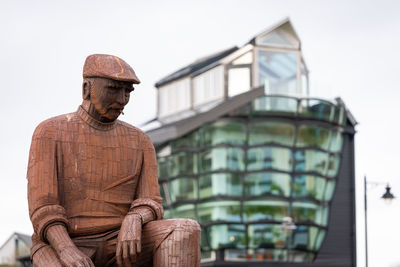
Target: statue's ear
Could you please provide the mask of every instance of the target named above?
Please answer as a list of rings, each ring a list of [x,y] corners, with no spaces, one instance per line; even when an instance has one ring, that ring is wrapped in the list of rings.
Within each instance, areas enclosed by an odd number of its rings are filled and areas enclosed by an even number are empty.
[[[90,89],[91,85],[89,81],[85,79],[83,82],[82,87],[82,94],[83,100],[89,100],[90,98]]]

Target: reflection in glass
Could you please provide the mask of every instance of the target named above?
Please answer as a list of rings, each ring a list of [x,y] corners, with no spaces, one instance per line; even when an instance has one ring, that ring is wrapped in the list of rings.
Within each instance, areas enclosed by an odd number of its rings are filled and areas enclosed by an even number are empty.
[[[325,192],[324,200],[326,201],[330,201],[332,199],[335,188],[335,186],[336,182],[334,181],[328,181],[327,184]]]
[[[247,154],[248,158],[247,162],[248,164],[248,170],[277,169],[275,170],[291,171],[292,165],[292,154],[290,149],[277,147],[258,147],[249,149]]]
[[[291,249],[303,251],[311,250],[312,251],[314,250],[316,241],[317,241],[317,237],[319,230],[317,227],[310,226],[299,225],[293,232],[291,240]]]
[[[291,146],[293,145],[294,139],[295,126],[291,124],[287,123],[277,122],[267,122],[254,122],[249,125],[249,145],[255,145],[269,143],[273,143]]]
[[[218,195],[227,196],[242,196],[242,182],[240,178],[237,174],[227,173],[212,173],[214,174],[204,175],[199,177],[199,188],[200,198],[205,198],[213,196],[220,196]]]
[[[327,150],[329,149],[330,138],[330,131],[326,128],[313,125],[301,125],[298,129],[297,139],[296,144],[296,146],[301,147],[314,146]]]
[[[325,198],[324,194],[325,192],[326,179],[311,175],[298,175],[294,177],[293,184],[293,191],[292,196],[295,197],[311,197],[315,198],[319,200],[324,200]]]
[[[288,216],[289,203],[287,202],[271,200],[253,200],[249,201],[243,201],[243,220],[246,221],[271,220],[281,221],[284,217]]]
[[[196,147],[198,146],[199,136],[197,131],[195,131],[191,133],[177,139],[171,142],[171,147],[173,152],[179,149],[184,148],[189,148]]]
[[[258,113],[262,114],[266,112],[275,113],[284,113],[287,115],[291,114],[292,115],[296,114],[297,113],[297,109],[298,103],[297,99],[289,97],[271,96],[263,96],[265,97],[260,97],[254,100],[253,103],[253,108],[255,115],[260,114]]]
[[[281,224],[252,224],[248,226],[248,230],[249,248],[263,248],[267,249],[280,248],[284,248],[286,241],[286,236],[282,229]]]
[[[299,150],[301,151],[296,151],[295,156],[295,163],[296,161],[295,170],[298,172],[314,172],[318,173],[322,175],[326,175],[326,173],[328,162],[328,153],[314,150]]]
[[[214,148],[200,153],[200,171],[205,172],[207,171],[222,170],[240,171],[244,170],[245,165],[244,162],[244,153],[242,149],[238,148],[226,147],[228,148]]]
[[[328,177],[334,177],[336,176],[339,169],[340,160],[340,156],[338,155],[330,155],[328,159],[327,174]]]
[[[263,172],[259,173],[253,173],[249,174],[245,177],[244,188],[244,194],[248,196],[255,196],[259,195],[268,194],[284,196],[288,197],[290,194],[290,175],[281,173],[269,172]]]
[[[328,121],[332,121],[333,119],[334,105],[327,101],[316,99],[302,99],[300,103],[299,114],[303,116],[310,117],[317,119]]]
[[[196,220],[195,205],[191,204],[183,204],[185,205],[181,205],[174,208],[174,212],[173,213],[174,218],[188,218]]]
[[[168,175],[171,177],[181,174],[190,174],[195,173],[197,169],[196,158],[196,154],[191,152],[179,152],[181,153],[174,154],[168,157]]]
[[[330,151],[333,152],[341,152],[342,148],[343,140],[343,136],[341,132],[339,131],[331,131],[332,135],[330,147]]]
[[[292,205],[292,213],[294,220],[296,223],[301,222],[313,223],[325,226],[326,224],[327,226],[328,214],[328,209],[326,206],[318,205],[314,203],[310,202],[293,202]]]
[[[168,173],[167,158],[165,157],[161,157],[157,159],[158,165],[158,174],[159,180],[163,180],[168,178]]]
[[[239,222],[241,221],[240,202],[238,201],[212,201],[208,202],[198,204],[198,217],[200,223],[206,223],[216,221],[220,221]]]
[[[239,224],[231,224],[227,225],[214,225],[207,228],[208,239],[210,243],[212,249],[233,248],[244,248],[246,245],[246,230],[245,225]]]
[[[294,52],[278,52],[259,50],[257,59],[258,63],[258,77],[259,85],[267,84],[268,89],[270,94],[297,94],[297,89],[298,53]]]
[[[246,140],[246,130],[244,125],[240,123],[236,122],[218,122],[205,126],[202,130],[202,146],[209,146],[219,144],[230,144],[241,145],[245,144]]]
[[[169,190],[172,202],[182,201],[187,200],[193,199],[197,199],[197,183],[195,179],[185,178],[179,178],[172,180],[169,184]]]

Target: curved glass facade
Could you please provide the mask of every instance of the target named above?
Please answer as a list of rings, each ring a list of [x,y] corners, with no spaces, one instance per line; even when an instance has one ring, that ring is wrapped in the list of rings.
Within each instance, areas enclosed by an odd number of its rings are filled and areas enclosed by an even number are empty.
[[[168,147],[169,154],[158,157],[160,189],[164,199],[165,218],[194,218],[202,225],[201,247],[204,253],[219,249],[225,249],[225,260],[245,259],[263,261],[312,262],[324,239],[328,224],[330,202],[332,198],[340,165],[343,140],[344,109],[326,101],[315,99],[304,99],[276,96],[266,96],[257,99],[236,115],[222,118],[214,122],[206,124],[194,131],[157,149]],[[281,226],[285,217],[291,217],[297,227],[292,231],[287,231]]]

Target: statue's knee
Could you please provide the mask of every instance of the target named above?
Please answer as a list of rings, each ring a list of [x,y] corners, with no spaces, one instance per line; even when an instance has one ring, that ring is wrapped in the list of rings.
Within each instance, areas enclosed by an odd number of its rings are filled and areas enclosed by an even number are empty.
[[[195,220],[189,219],[176,219],[176,226],[175,230],[179,230],[178,229],[187,233],[198,234],[200,234],[201,230],[200,226]]]

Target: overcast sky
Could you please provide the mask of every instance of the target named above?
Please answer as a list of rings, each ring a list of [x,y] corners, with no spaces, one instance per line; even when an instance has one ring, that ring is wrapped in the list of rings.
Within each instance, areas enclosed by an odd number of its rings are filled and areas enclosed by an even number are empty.
[[[26,195],[26,171],[30,141],[34,129],[38,123],[47,118],[76,110],[81,101],[82,66],[87,55],[95,53],[106,53],[120,56],[133,67],[142,82],[135,91],[122,119],[132,124],[137,125],[154,117],[156,104],[154,84],[157,80],[200,57],[236,45],[241,46],[261,31],[289,16],[302,42],[302,46],[305,60],[311,72],[311,95],[326,98],[341,97],[358,121],[356,140],[356,152],[358,261],[360,266],[364,266],[364,242],[362,180],[365,173],[371,181],[390,182],[396,195],[400,197],[400,144],[399,139],[400,91],[398,79],[400,68],[400,1],[336,0],[249,0],[153,1],[10,1],[0,1],[0,83],[1,97],[0,114],[3,114],[0,135],[1,148],[0,157],[0,245],[15,231],[30,234],[32,230],[28,215]],[[400,266],[400,254],[398,250],[400,238],[400,200],[395,201],[391,206],[385,206],[379,198],[385,189],[382,185],[368,189],[369,209],[369,225],[370,267]]]

